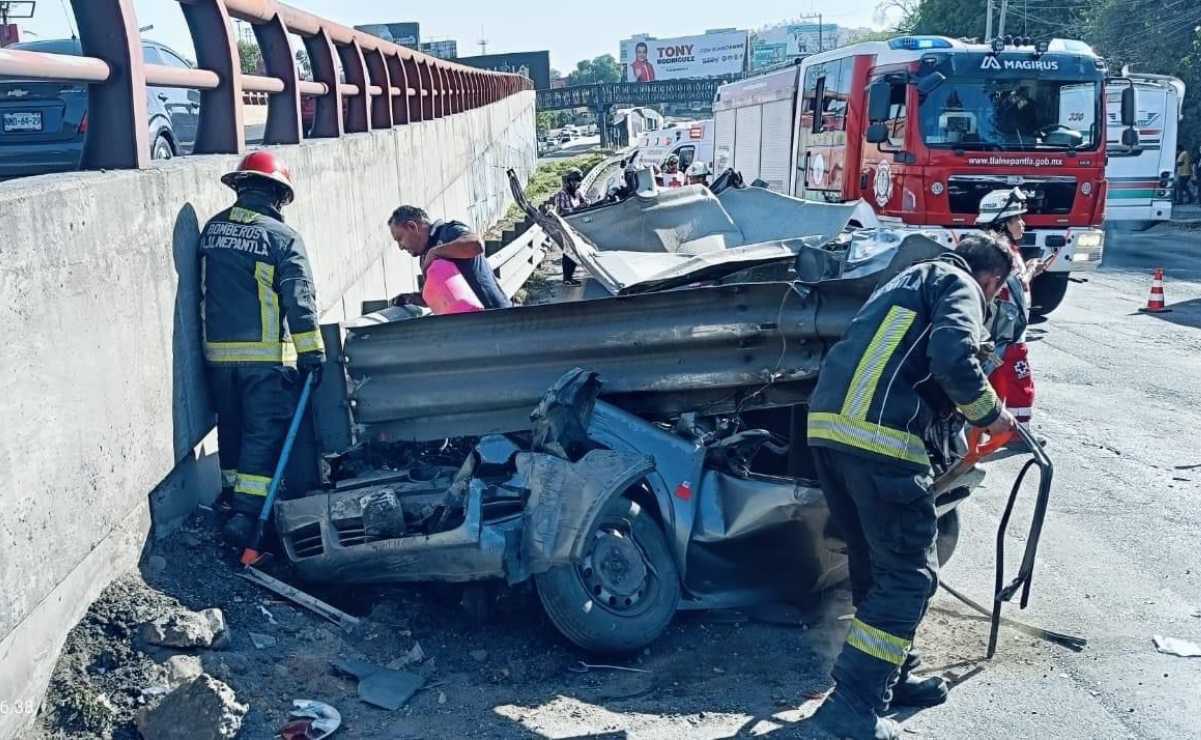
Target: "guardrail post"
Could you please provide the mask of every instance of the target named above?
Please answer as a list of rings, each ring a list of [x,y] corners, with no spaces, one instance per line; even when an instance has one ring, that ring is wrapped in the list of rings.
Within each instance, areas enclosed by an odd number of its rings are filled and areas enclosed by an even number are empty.
[[[407,97],[410,122],[425,121],[423,100],[421,95],[422,85],[422,77],[418,63],[413,57],[409,56],[402,60],[407,86],[412,91]]]
[[[197,133],[193,152],[199,154],[226,153],[240,154],[245,150],[240,58],[227,11],[222,0],[185,0],[181,6],[192,37],[199,67],[216,72],[220,82],[216,89],[200,91],[200,107]]]
[[[434,88],[432,78],[432,71],[429,65],[426,61],[422,60],[417,64],[420,82],[419,89],[419,97],[422,113],[422,121],[434,120],[435,116]]]
[[[445,80],[444,71],[438,62],[430,62],[429,69],[431,73],[434,109],[434,118],[443,118],[446,114],[446,104],[447,94]]]
[[[399,125],[408,124],[410,120],[408,91],[409,85],[408,79],[403,61],[398,55],[391,53],[382,55],[392,85],[399,88],[399,94],[391,98],[393,125]]]
[[[82,0],[71,3],[84,55],[101,59],[110,67],[110,76],[106,82],[88,85],[89,126],[81,158],[81,169],[124,169],[145,167],[150,160],[150,151],[143,58],[133,0]]]
[[[304,42],[313,72],[314,80],[325,84],[328,90],[327,94],[316,98],[315,116],[310,135],[315,138],[336,138],[341,136],[344,130],[342,111],[342,100],[337,67],[334,61],[335,50],[327,32],[322,28],[315,35],[305,38]]]
[[[368,113],[371,97],[368,87],[367,70],[361,47],[353,38],[350,44],[337,46],[346,82],[358,86],[360,94],[348,97],[346,108],[345,132],[350,133],[368,132],[371,127]]]
[[[267,75],[282,79],[284,87],[283,92],[267,95],[268,115],[263,141],[264,145],[294,144],[300,142],[302,135],[301,97],[299,91],[299,77],[293,50],[286,27],[279,15],[275,14],[269,22],[252,25],[260,48]]]
[[[381,95],[372,97],[370,101],[371,129],[391,128],[393,124],[392,82],[383,52],[374,50],[363,52],[363,55],[371,83],[380,87],[382,91]]]

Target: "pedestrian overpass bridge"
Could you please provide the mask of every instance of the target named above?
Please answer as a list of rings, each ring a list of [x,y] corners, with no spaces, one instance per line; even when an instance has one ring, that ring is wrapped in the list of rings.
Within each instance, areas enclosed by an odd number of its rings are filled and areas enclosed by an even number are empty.
[[[197,52],[198,68],[185,71],[143,63],[132,0],[92,0],[72,3],[85,55],[70,58],[0,49],[0,78],[72,80],[89,86],[90,124],[81,171],[0,182],[0,319],[9,329],[7,347],[0,357],[0,413],[6,432],[0,444],[0,647],[0,697],[11,702],[42,697],[66,633],[114,576],[136,565],[146,540],[192,511],[199,499],[216,493],[217,465],[208,438],[214,422],[205,387],[201,350],[199,232],[206,220],[231,202],[232,194],[218,180],[246,150],[242,122],[244,92],[268,93],[269,113],[263,139],[287,160],[297,184],[295,200],[284,215],[304,236],[312,260],[325,324],[359,315],[360,304],[415,289],[415,265],[391,243],[385,223],[392,209],[404,202],[487,229],[508,207],[507,168],[527,176],[535,164],[535,94],[528,79],[477,70],[431,58],[272,0],[192,0],[181,4]],[[151,163],[145,100],[147,85],[200,89],[202,107],[195,156]],[[251,23],[265,59],[265,75],[241,75],[231,17]],[[299,80],[288,35],[301,37],[312,61],[313,80]],[[0,738],[18,737],[32,717],[0,712]],[[316,99],[316,116],[307,137],[302,129],[301,99]]]
[[[597,122],[607,121],[612,108],[618,106],[649,106],[665,104],[712,103],[720,86],[730,80],[726,78],[695,78],[689,79],[637,82],[602,83],[538,90],[536,99],[538,111],[578,108],[587,108],[594,112]],[[607,126],[598,125],[602,146],[609,144]]]

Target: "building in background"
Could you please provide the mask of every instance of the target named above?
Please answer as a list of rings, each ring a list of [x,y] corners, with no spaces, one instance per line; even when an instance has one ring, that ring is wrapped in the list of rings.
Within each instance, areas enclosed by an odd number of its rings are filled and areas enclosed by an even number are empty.
[[[809,22],[785,22],[752,32],[750,38],[750,70],[758,70],[789,63],[808,55],[854,43],[859,37],[872,32],[871,29],[853,28],[844,28],[835,23]]]
[[[393,43],[416,50],[421,50],[420,35],[420,24],[416,22],[401,22],[399,23],[367,24],[354,26],[356,29],[373,35]]]
[[[716,29],[697,36],[687,36],[659,39],[645,35],[637,35],[620,42],[619,60],[625,70],[624,79],[629,82],[642,82],[703,77],[737,76],[745,71],[748,36],[746,31],[731,29]]]
[[[428,55],[442,59],[458,59],[457,41],[451,39],[425,42],[421,42],[420,46],[420,50]]]
[[[608,141],[618,147],[626,147],[637,143],[641,134],[651,131],[656,131],[662,128],[664,124],[664,118],[662,114],[652,108],[640,107],[632,108],[619,108],[613,114],[610,121],[603,122],[608,126]]]
[[[456,58],[456,62],[477,68],[500,72],[519,74],[527,77],[533,81],[536,89],[546,89],[551,86],[550,73],[549,51],[535,51],[531,52],[518,52]]]

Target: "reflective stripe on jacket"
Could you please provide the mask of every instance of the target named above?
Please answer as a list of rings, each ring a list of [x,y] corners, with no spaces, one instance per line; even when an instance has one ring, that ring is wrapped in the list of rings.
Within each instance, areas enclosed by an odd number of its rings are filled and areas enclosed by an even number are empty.
[[[913,266],[876,291],[853,320],[845,336],[827,353],[809,406],[808,435],[810,444],[878,458],[924,472],[930,465],[925,446],[925,433],[935,417],[935,406],[948,399],[973,425],[986,426],[998,417],[1001,407],[977,357],[986,335],[984,327],[985,298],[962,257],[949,252],[939,258]]]
[[[302,239],[297,232],[284,224],[280,213],[259,194],[250,192],[240,195],[237,203],[208,222],[200,237],[200,250],[203,261],[205,353],[208,363],[229,364],[294,364],[298,353],[314,353],[323,358],[324,349],[318,323],[318,310],[312,273]]]

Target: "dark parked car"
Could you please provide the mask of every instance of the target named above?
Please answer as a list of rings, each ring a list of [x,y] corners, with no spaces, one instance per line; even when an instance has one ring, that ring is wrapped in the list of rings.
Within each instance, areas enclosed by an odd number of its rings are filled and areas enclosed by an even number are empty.
[[[0,178],[38,174],[77,169],[88,127],[88,95],[85,83],[33,80],[2,79],[0,83]],[[166,159],[190,151],[195,139],[200,103],[199,91],[185,88],[149,88],[147,94],[149,140],[153,159]],[[82,55],[81,45],[76,39],[34,41],[15,45],[11,49],[57,54]],[[156,42],[143,41],[145,63],[188,68],[193,66],[176,52]]]

